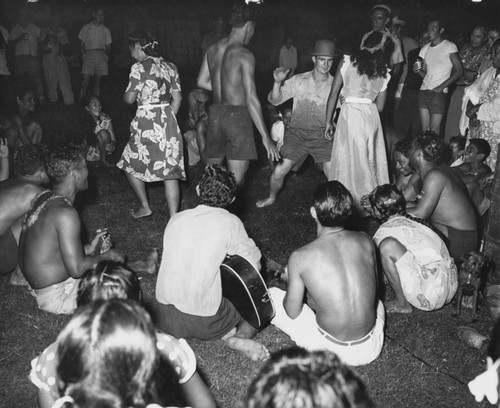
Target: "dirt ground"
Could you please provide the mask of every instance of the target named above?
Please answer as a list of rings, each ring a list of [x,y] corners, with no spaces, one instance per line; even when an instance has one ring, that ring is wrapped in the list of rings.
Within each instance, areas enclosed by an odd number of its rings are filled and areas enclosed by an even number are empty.
[[[380,407],[459,407],[488,406],[475,403],[467,388],[467,383],[483,370],[485,363],[479,351],[468,347],[457,338],[456,331],[458,326],[472,326],[484,334],[490,331],[493,321],[486,307],[481,308],[476,317],[467,309],[458,317],[452,317],[453,305],[448,305],[439,311],[426,313],[417,310],[407,315],[388,314],[386,321],[386,340],[380,358],[368,366],[354,369],[365,382],[374,401]],[[8,276],[0,276],[0,407],[36,407],[35,387],[29,382],[30,361],[54,340],[68,318],[64,316],[55,316],[38,310],[35,301],[25,288],[8,285]],[[77,196],[76,207],[81,211],[85,240],[98,228],[107,227],[116,246],[125,250],[130,260],[146,256],[153,247],[162,248],[162,238],[168,215],[161,185],[148,186],[154,215],[146,219],[133,220],[128,211],[135,206],[135,198],[122,172],[115,168],[109,169],[89,164],[89,189]],[[253,164],[248,175],[242,218],[249,234],[256,242],[264,255],[284,264],[293,250],[315,238],[315,226],[309,214],[312,192],[317,184],[325,179],[313,166],[289,181],[275,205],[264,209],[257,209],[254,202],[267,195],[269,170],[265,168],[265,159]],[[251,362],[236,352],[225,347],[222,341],[209,342],[187,339],[197,356],[199,369],[210,386],[220,407],[227,408],[240,407],[248,385],[262,364]],[[128,125],[135,110],[121,103],[121,93],[125,87],[120,81],[103,100],[104,112],[109,113],[114,120],[120,151],[128,140]],[[48,123],[47,142],[60,143],[70,139],[74,117],[59,106],[42,109]],[[198,165],[188,170],[188,180],[182,184],[182,209],[191,208],[197,205],[194,187],[203,167]],[[292,345],[288,337],[271,326],[258,334],[257,339],[274,351]],[[151,305],[154,294],[155,276],[144,276],[141,281],[147,304]],[[281,285],[270,278],[269,286]],[[116,152],[112,159],[117,162],[120,152]]]

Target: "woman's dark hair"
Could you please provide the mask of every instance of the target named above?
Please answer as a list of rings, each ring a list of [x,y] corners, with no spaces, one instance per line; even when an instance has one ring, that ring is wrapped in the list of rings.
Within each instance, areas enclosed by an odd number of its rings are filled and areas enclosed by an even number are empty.
[[[294,347],[277,352],[268,360],[250,386],[247,393],[246,402],[246,408],[290,408],[294,407],[309,408],[369,408],[374,407],[363,382],[332,352],[326,350],[310,352],[298,347]]]
[[[428,162],[432,162],[438,164],[448,163],[450,156],[450,148],[444,142],[441,137],[432,131],[427,131],[417,136],[417,137],[414,141],[415,145],[420,149],[421,149],[425,160]]]
[[[63,405],[82,408],[91,407],[111,408],[120,407],[131,407],[142,408],[151,402],[155,402],[157,394],[155,376],[159,361],[154,325],[145,309],[137,303],[121,299],[99,300],[78,310],[57,338],[57,374],[59,395],[69,397],[74,401]]]
[[[134,47],[138,42],[142,49],[147,56],[158,57],[160,56],[159,51],[160,53],[159,45],[158,41],[154,38],[147,32],[144,30],[139,29],[134,31],[128,35],[128,43],[129,47]]]
[[[409,137],[406,137],[402,139],[395,143],[394,147],[394,151],[396,151],[400,153],[407,158],[409,158],[409,153],[413,143],[413,138]]]
[[[235,196],[237,187],[233,172],[218,164],[214,164],[206,167],[198,185],[198,194],[203,204],[213,207],[225,208],[232,202]]]
[[[352,212],[353,199],[351,194],[341,182],[334,180],[318,185],[313,194],[313,206],[315,210],[318,221],[323,227],[343,227]]]
[[[85,306],[96,300],[104,300],[116,298],[126,299],[140,302],[142,297],[140,283],[136,274],[129,268],[125,264],[111,261],[102,261],[84,274],[80,280],[78,288],[77,299],[77,303],[78,307]]]
[[[373,32],[364,41],[360,49],[353,52],[351,58],[354,67],[356,67],[359,75],[367,75],[370,80],[378,77],[385,77],[388,71],[388,67],[392,53],[394,49],[394,43],[391,38],[387,34],[379,32]]]

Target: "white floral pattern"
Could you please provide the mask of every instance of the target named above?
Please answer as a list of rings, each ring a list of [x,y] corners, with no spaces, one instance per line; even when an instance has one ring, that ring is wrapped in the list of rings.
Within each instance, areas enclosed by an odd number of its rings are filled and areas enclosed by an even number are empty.
[[[181,91],[180,82],[176,66],[159,58],[147,57],[144,61],[138,62],[132,66],[128,86],[125,92],[138,91],[137,100],[138,108],[135,116],[130,125],[131,137],[123,152],[117,167],[145,182],[152,182],[170,179],[185,179],[182,137],[172,107],[169,105],[172,91]]]

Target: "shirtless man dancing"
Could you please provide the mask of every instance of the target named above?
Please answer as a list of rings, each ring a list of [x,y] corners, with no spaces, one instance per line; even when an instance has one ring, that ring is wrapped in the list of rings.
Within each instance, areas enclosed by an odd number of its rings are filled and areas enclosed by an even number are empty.
[[[15,177],[0,183],[0,274],[6,274],[14,271],[18,263],[18,243],[21,230],[22,217],[30,208],[31,202],[35,196],[43,190],[42,185],[49,183],[45,168],[47,149],[42,145],[27,144],[19,148],[14,159],[14,167]],[[11,283],[19,283],[18,278],[16,281]]]
[[[479,234],[475,208],[470,198],[465,184],[458,175],[447,165],[442,163],[445,152],[444,142],[435,134],[431,132],[426,132],[415,140],[410,151],[410,165],[418,174],[423,182],[420,198],[416,206],[412,208],[408,207],[407,212],[419,218],[430,221],[448,240],[447,244],[450,254],[454,259],[456,263],[460,261],[462,255],[477,249],[479,238]]]
[[[286,293],[279,288],[270,288],[269,292],[274,302],[277,314],[271,322],[287,334],[300,346],[310,350],[328,349],[334,352],[348,365],[365,365],[375,360],[379,355],[383,346],[385,317],[383,304],[377,297],[377,264],[375,247],[370,237],[365,233],[344,230],[344,225],[352,210],[352,196],[339,181],[331,181],[319,185],[314,192],[311,214],[316,223],[318,236],[314,241],[292,253],[282,277],[288,284]],[[308,294],[307,304],[302,304],[306,290]]]
[[[226,157],[228,168],[234,173],[238,187],[243,185],[250,160],[257,159],[257,153],[253,131],[252,121],[260,134],[269,159],[279,160],[279,153],[270,138],[264,122],[260,103],[257,96],[254,79],[255,56],[244,46],[248,44],[254,33],[256,11],[260,6],[256,4],[238,4],[233,7],[230,20],[232,29],[229,35],[212,45],[207,51],[204,57],[198,78],[198,87],[208,90],[213,92],[213,105],[209,108],[208,129],[205,153],[208,165],[216,163],[221,164]]]
[[[80,238],[81,223],[79,215],[73,204],[77,193],[86,189],[88,172],[85,159],[78,148],[70,145],[56,148],[50,153],[47,163],[47,173],[53,185],[53,191],[46,190],[36,197],[24,221],[20,239],[20,263],[21,269],[32,290],[40,309],[57,314],[71,314],[76,307],[76,297],[79,278],[96,263],[106,260],[124,262],[124,255],[120,250],[112,249],[100,255],[94,256],[87,255]],[[90,251],[96,246],[99,236],[96,237],[87,249]]]

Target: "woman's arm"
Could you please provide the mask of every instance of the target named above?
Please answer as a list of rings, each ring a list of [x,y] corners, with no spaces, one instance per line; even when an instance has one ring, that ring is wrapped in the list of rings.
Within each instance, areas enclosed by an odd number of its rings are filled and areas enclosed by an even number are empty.
[[[337,68],[333,83],[330,92],[327,103],[326,117],[326,121],[325,138],[331,140],[333,136],[333,127],[332,123],[333,113],[336,107],[338,96],[343,85],[343,79],[341,73],[341,69],[344,63],[343,59],[339,64]]]
[[[173,91],[172,94],[172,98],[171,103],[174,114],[177,115],[178,112],[180,108],[182,99],[182,95],[180,91]]]

